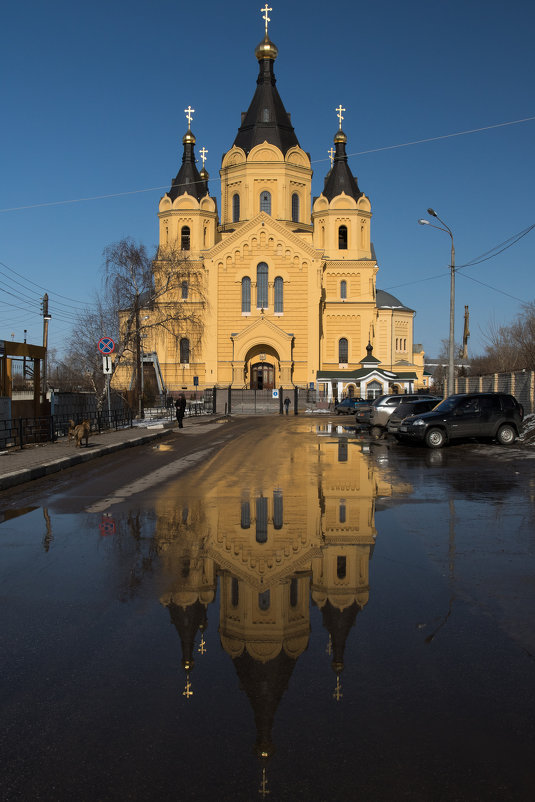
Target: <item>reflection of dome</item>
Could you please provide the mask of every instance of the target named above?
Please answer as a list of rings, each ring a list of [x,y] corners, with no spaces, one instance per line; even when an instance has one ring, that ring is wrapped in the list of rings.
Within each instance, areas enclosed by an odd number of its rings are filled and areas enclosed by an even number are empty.
[[[324,625],[331,637],[333,653],[332,667],[337,673],[343,670],[344,666],[344,654],[346,642],[350,629],[354,626],[357,614],[361,609],[355,601],[342,611],[333,606],[328,600],[321,610]]]
[[[257,732],[257,739],[255,745],[255,752],[261,759],[267,759],[274,753],[275,749],[271,739],[271,732],[277,707],[287,687],[295,665],[295,660],[288,657],[282,650],[275,659],[262,663],[253,659],[245,650],[242,655],[234,659],[234,664],[242,687],[248,697],[253,710]]]
[[[200,628],[206,629],[207,617],[206,607],[198,601],[187,607],[183,607],[171,602],[168,606],[172,623],[175,627],[180,637],[182,649],[182,665],[187,670],[191,670],[194,664],[193,653],[196,634]]]

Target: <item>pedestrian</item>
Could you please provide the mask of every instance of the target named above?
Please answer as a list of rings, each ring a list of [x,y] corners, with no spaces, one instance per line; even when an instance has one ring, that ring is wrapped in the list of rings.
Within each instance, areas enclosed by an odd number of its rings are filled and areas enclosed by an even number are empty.
[[[290,414],[289,413],[290,402],[290,398],[288,397],[287,396],[284,400],[284,403],[286,415]]]
[[[178,420],[178,428],[183,428],[183,419],[185,414],[186,406],[186,400],[185,396],[182,392],[175,403],[177,422]]]

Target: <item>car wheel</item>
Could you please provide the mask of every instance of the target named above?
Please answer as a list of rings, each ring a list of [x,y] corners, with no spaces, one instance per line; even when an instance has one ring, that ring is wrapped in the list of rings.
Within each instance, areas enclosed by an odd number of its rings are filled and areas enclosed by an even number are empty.
[[[445,444],[446,440],[444,432],[440,429],[436,428],[430,428],[426,434],[425,439],[426,445],[430,448],[441,448]]]
[[[505,445],[509,445],[513,443],[516,438],[516,432],[513,426],[506,424],[500,427],[496,435],[496,439],[500,444]]]

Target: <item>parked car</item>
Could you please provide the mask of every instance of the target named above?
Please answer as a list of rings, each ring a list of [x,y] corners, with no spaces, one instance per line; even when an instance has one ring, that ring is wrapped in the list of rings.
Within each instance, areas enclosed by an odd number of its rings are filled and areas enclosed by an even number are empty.
[[[369,403],[364,399],[358,398],[347,397],[335,405],[334,410],[337,414],[348,414],[352,413],[356,410],[358,406]]]
[[[471,393],[450,395],[431,411],[406,418],[399,427],[397,436],[401,439],[425,444],[431,448],[441,448],[446,442],[456,439],[475,437],[495,438],[501,445],[512,444],[520,432],[523,418],[523,408],[512,395],[501,393]]]
[[[425,400],[433,400],[437,403],[441,400],[428,394],[406,394],[402,395],[386,395],[380,396],[373,401],[369,415],[369,424],[371,427],[371,434],[377,436],[381,434],[385,431],[389,419],[395,408],[402,404],[410,401]]]
[[[439,396],[435,398],[403,402],[394,409],[388,420],[386,428],[388,433],[396,435],[402,421],[409,416],[420,414],[431,410],[442,400]]]

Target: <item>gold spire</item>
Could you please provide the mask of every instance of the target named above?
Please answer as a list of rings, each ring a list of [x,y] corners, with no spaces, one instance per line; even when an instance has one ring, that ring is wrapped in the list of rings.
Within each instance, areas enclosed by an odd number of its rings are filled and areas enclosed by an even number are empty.
[[[341,132],[342,128],[342,122],[344,118],[341,113],[347,110],[341,106],[341,103],[338,108],[334,109],[336,110],[339,121],[339,129]]]

